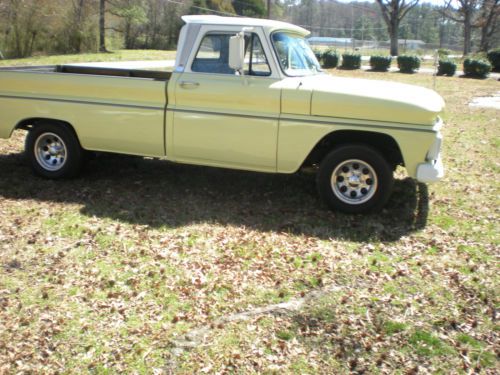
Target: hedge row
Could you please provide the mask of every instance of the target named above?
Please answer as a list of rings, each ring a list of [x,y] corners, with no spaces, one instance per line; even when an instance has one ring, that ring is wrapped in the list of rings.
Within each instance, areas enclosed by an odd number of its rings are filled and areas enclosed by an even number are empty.
[[[392,60],[392,56],[371,56],[370,59],[370,65],[371,69],[375,71],[386,72],[389,70]]]
[[[326,69],[330,69],[338,67],[342,69],[359,69],[361,66],[361,54],[346,53],[341,55],[334,49],[328,49],[324,51],[314,50],[315,54],[322,67]],[[463,65],[464,75],[468,77],[481,78],[486,78],[491,70],[500,70],[500,49],[489,52],[487,56],[491,64],[484,60],[468,58],[464,60]],[[418,56],[408,55],[401,55],[396,58],[399,70],[403,73],[414,73],[420,68],[421,60]],[[449,52],[446,50],[439,50],[439,56],[438,75],[453,76],[456,72],[457,64],[448,58]],[[392,56],[374,56],[370,57],[369,65],[373,71],[387,72],[391,66],[392,60]]]
[[[489,61],[491,65],[493,70],[497,72],[500,72],[500,47],[499,49],[495,49],[488,52],[487,54],[487,58]]]
[[[338,66],[343,69],[359,69],[361,66],[361,55],[357,54],[346,53],[341,55],[334,49],[328,49],[324,51],[314,50],[315,55],[320,63],[322,68],[330,69],[338,67]],[[342,61],[341,65],[338,64]]]
[[[439,62],[437,74],[438,75],[454,76],[454,75],[456,71],[456,65],[453,61],[446,59],[440,59]]]
[[[418,56],[406,55],[401,55],[397,57],[397,62],[399,70],[403,73],[413,73],[418,69],[420,68],[421,61],[419,57]]]
[[[463,65],[464,75],[468,77],[477,78],[486,78],[490,72],[492,68],[491,64],[487,61],[479,59],[477,60],[469,58],[464,60]]]
[[[342,63],[341,68],[346,69],[354,70],[355,69],[360,69],[361,67],[361,55],[357,54],[356,54],[347,53],[342,55]]]

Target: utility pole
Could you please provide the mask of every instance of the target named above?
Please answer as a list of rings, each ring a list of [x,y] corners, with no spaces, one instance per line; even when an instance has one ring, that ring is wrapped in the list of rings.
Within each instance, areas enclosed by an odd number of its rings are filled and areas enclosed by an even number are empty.
[[[271,0],[267,0],[267,18],[270,19],[271,19]]]
[[[354,4],[355,3],[351,2],[351,35],[352,49],[354,52],[355,48],[354,31]]]

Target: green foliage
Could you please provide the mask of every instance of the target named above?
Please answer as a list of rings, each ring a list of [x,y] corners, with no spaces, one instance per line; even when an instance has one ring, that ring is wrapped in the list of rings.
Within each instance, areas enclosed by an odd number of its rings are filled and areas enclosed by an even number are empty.
[[[439,48],[437,51],[439,58],[444,58],[450,55],[451,54],[451,50],[442,48]]]
[[[492,66],[493,71],[500,72],[500,47],[499,49],[495,49],[488,52],[487,54],[487,58],[491,64]]]
[[[339,62],[339,55],[337,51],[333,49],[328,49],[323,53],[321,57],[322,67],[325,68],[329,69],[337,67],[337,66]]]
[[[146,23],[148,19],[144,8],[136,4],[129,7],[123,7],[116,10],[115,13],[118,16],[125,19],[129,23],[134,25],[138,25]]]
[[[445,59],[441,60],[440,58],[439,62],[437,75],[441,75],[452,76],[455,74],[456,70],[456,65],[453,61]]]
[[[392,57],[390,56],[371,56],[370,59],[370,65],[372,70],[376,71],[387,72],[390,67],[392,61]]]
[[[347,53],[342,55],[342,63],[341,67],[344,69],[359,69],[361,66],[361,55],[359,54],[355,54]]]
[[[207,0],[206,3],[208,7],[208,8],[212,9],[216,11],[230,13],[235,13],[235,11],[232,3],[231,0]]]
[[[192,5],[189,10],[189,14],[214,14],[206,9],[210,9],[219,12],[235,13],[235,10],[230,0],[193,0]]]
[[[397,62],[400,72],[405,73],[414,73],[418,68],[419,70],[421,61],[418,56],[410,55],[401,55],[397,57]]]
[[[463,67],[464,73],[466,77],[479,78],[486,78],[490,72],[492,67],[489,62],[484,60],[467,58],[463,63]]]
[[[313,49],[313,52],[316,57],[316,58],[320,64],[321,66],[322,64],[322,60],[323,52],[321,50],[317,49]]]
[[[246,1],[233,0],[232,3],[234,9],[238,15],[242,15],[248,17],[256,17],[260,18],[267,12],[264,6],[264,2],[261,0],[244,0]]]

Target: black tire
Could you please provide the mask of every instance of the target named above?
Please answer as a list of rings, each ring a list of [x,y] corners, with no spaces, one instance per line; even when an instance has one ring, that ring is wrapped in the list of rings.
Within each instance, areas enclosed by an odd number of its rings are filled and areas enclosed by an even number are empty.
[[[384,206],[391,194],[394,181],[391,167],[384,157],[376,150],[368,146],[352,144],[338,147],[332,151],[322,160],[317,177],[317,186],[321,199],[332,209],[352,214],[378,211]]]
[[[30,165],[33,169],[34,173],[42,177],[52,179],[69,178],[77,176],[82,168],[84,157],[84,153],[74,132],[64,124],[56,123],[40,123],[30,130],[26,138],[25,147],[25,152]]]

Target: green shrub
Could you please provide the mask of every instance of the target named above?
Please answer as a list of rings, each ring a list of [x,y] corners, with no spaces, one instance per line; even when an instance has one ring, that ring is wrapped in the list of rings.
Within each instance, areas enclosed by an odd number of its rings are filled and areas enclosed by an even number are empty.
[[[481,78],[486,78],[491,70],[491,66],[488,61],[483,60],[479,60],[468,58],[464,60],[463,67],[464,73],[466,77]]]
[[[494,49],[496,50],[492,50],[487,53],[487,57],[492,66],[493,70],[499,72],[500,72],[500,49]]]
[[[322,55],[322,67],[328,69],[337,67],[339,60],[339,55],[337,51],[333,49],[327,49]]]
[[[414,73],[419,67],[420,69],[420,59],[418,56],[408,55],[402,55],[397,57],[397,62],[400,72],[405,73]]]
[[[439,59],[444,58],[445,58],[451,54],[451,50],[442,48],[439,48],[437,51]]]
[[[452,76],[455,74],[456,70],[456,64],[452,61],[443,59],[442,61],[440,58],[439,62],[437,75],[441,75]]]
[[[321,50],[317,49],[313,49],[313,53],[314,53],[317,59],[320,64],[321,66],[322,64],[322,60],[323,52]]]
[[[347,53],[342,55],[342,63],[341,67],[344,69],[359,69],[361,66],[361,55],[357,54],[356,54]]]
[[[390,56],[371,56],[370,59],[370,66],[372,70],[376,71],[387,72],[390,67],[392,61],[392,57]]]

